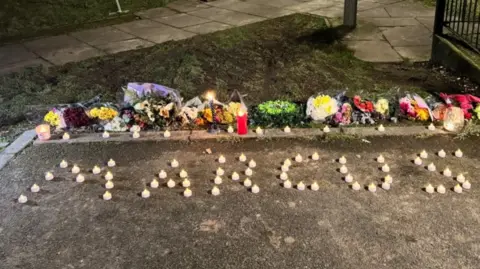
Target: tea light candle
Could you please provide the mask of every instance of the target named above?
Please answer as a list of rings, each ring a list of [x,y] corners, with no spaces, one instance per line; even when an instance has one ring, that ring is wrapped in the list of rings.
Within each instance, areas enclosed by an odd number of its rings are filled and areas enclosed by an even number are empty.
[[[340,164],[346,164],[347,163],[347,159],[343,156],[341,156],[338,161],[339,161]]]
[[[169,179],[167,183],[167,187],[170,188],[174,188],[176,184],[175,181],[174,181],[171,179]]]
[[[425,191],[430,194],[434,192],[434,187],[430,184],[429,184],[425,187]]]
[[[183,168],[179,174],[180,178],[187,178],[188,176],[188,174]]]
[[[245,171],[245,175],[248,176],[252,176],[253,172],[250,168],[247,168]]]
[[[330,128],[327,126],[326,125],[323,129],[324,134],[325,133],[329,133],[330,132]]]
[[[61,167],[59,168],[67,168],[68,166],[68,162],[64,160],[62,160],[59,166]]]
[[[111,159],[107,162],[107,166],[110,167],[115,167],[116,166],[116,162],[112,159]]]
[[[342,165],[339,170],[341,172],[339,173],[346,174],[348,172],[348,168],[344,165]]]
[[[171,162],[171,167],[173,168],[177,168],[179,165],[178,161],[175,159],[174,158]]]
[[[221,177],[217,176],[216,176],[214,180],[214,183],[218,185],[221,184],[222,184],[223,181]]]
[[[39,185],[35,184],[33,184],[30,189],[32,191],[30,192],[36,193],[40,191],[40,189]]]
[[[255,194],[260,192],[260,190],[259,186],[258,186],[255,184],[254,184],[251,189],[251,192]]]
[[[463,188],[468,190],[469,189],[471,188],[471,184],[467,179],[462,185]]]
[[[232,132],[233,134],[234,130],[232,126],[231,125],[227,128],[227,132],[231,134]]]
[[[19,203],[23,204],[27,202],[28,200],[27,196],[26,196],[22,194],[17,198],[19,199],[17,199]]]
[[[463,174],[461,173],[457,175],[456,179],[459,183],[463,183],[465,182],[465,178]]]
[[[440,186],[437,186],[437,192],[441,194],[444,194],[446,192],[446,188],[442,185],[438,185]]]
[[[256,167],[256,163],[253,159],[251,160],[250,161],[248,165],[250,168],[255,168]]]
[[[283,180],[287,180],[288,178],[288,176],[286,172],[282,172],[280,175],[280,179]]]
[[[163,135],[165,138],[169,138],[171,135],[170,131],[168,130],[166,130]]]
[[[74,174],[78,174],[80,171],[80,169],[75,163],[71,170],[72,173]]]
[[[430,163],[427,167],[428,170],[432,172],[436,170],[436,166],[432,163]]]
[[[390,172],[390,168],[388,164],[384,164],[381,169],[382,169],[383,172]]]
[[[447,167],[446,167],[443,172],[443,175],[447,177],[451,177],[452,173],[450,169]]]
[[[291,128],[288,126],[287,125],[284,129],[284,132],[287,133],[291,133]]]
[[[289,166],[283,165],[281,167],[281,171],[284,172],[288,172],[289,170]]]
[[[218,176],[223,176],[224,174],[224,170],[223,169],[219,167],[218,169],[217,167],[216,174]]]
[[[432,123],[428,126],[428,130],[433,131],[436,129],[435,125]]]
[[[305,185],[301,180],[297,185],[297,189],[301,191],[305,190]]]
[[[218,162],[222,164],[226,162],[226,158],[222,155],[220,155],[218,159]]]
[[[190,187],[191,183],[190,182],[186,177],[182,182],[182,186],[185,187]]]
[[[239,158],[240,163],[241,162],[245,162],[247,158],[243,153],[242,153]]]
[[[461,184],[456,184],[454,188],[454,192],[458,193],[462,193],[463,192],[463,188],[459,185]]]
[[[319,154],[316,152],[314,152],[311,157],[312,159],[312,160],[316,161],[319,160]]]
[[[93,169],[92,168],[92,173],[95,174],[99,174],[101,171],[100,167],[96,165],[95,165]]]
[[[159,182],[155,179],[153,179],[150,183],[150,187],[153,188],[158,188],[159,186]]]
[[[107,200],[105,201],[111,200],[112,196],[112,195],[109,191],[105,191],[105,193],[103,195],[103,200]]]
[[[384,155],[379,155],[377,158],[377,162],[380,163],[384,163],[385,161],[384,157],[382,156]]]
[[[183,194],[185,198],[186,197],[191,197],[192,195],[192,191],[188,188],[186,188]]]
[[[79,183],[80,183],[84,182],[85,178],[82,174],[78,174],[76,178],[76,182]]]
[[[315,180],[311,185],[310,187],[312,189],[310,190],[317,191],[319,190],[319,186],[317,182]]]
[[[146,187],[141,193],[141,197],[144,198],[149,198],[150,196],[150,192]]]
[[[414,164],[417,165],[422,165],[423,162],[421,158],[417,156],[414,160]]]
[[[45,180],[49,181],[53,180],[54,176],[51,172],[46,172],[45,175]]]
[[[428,154],[424,149],[419,155],[420,157],[426,159],[424,158],[428,158]]]
[[[214,196],[218,196],[220,193],[220,191],[218,187],[216,186],[214,186],[211,191],[211,194]]]
[[[233,178],[231,179],[235,181],[239,180],[240,177],[238,173],[237,172],[233,172],[231,178]]]
[[[112,180],[107,180],[107,182],[105,184],[105,188],[108,189],[112,189],[114,186],[114,184]]]
[[[283,164],[284,165],[288,167],[292,165],[292,164],[290,159],[286,159]]]
[[[345,182],[350,183],[353,181],[353,176],[351,174],[347,174],[345,177]]]
[[[70,135],[66,132],[65,132],[62,137],[63,140],[69,140],[70,139]]]
[[[288,189],[292,187],[292,183],[287,179],[287,180],[283,182],[283,187]]]
[[[460,158],[463,157],[463,152],[459,149],[458,148],[455,152],[455,156]]]
[[[105,139],[110,137],[110,133],[109,135],[108,131],[105,130],[102,135],[102,138],[106,138]]]
[[[140,137],[140,133],[138,131],[134,131],[132,135],[132,138],[136,139]]]
[[[243,183],[244,186],[246,187],[250,187],[252,185],[252,181],[248,178],[246,178]]]
[[[297,154],[295,158],[295,161],[298,162],[302,162],[303,161],[303,157],[299,154]]]
[[[376,192],[377,187],[376,186],[374,183],[370,183],[368,186],[368,190],[371,192]]]
[[[388,174],[388,175],[384,177],[384,182],[391,184],[393,180],[391,176]]]
[[[163,170],[162,170],[158,173],[160,174],[158,174],[160,179],[164,179],[167,178],[167,173]]]
[[[45,141],[50,139],[51,136],[50,131],[50,125],[46,124],[42,124],[37,126],[36,126],[35,130],[39,140],[41,141]]]
[[[390,183],[384,182],[383,182],[381,186],[382,186],[382,189],[387,190],[389,190],[391,187]]]
[[[356,191],[360,190],[361,188],[360,184],[358,182],[354,182],[352,185],[352,189]]]
[[[438,152],[438,156],[442,158],[445,158],[446,156],[446,152],[442,149]]]
[[[379,132],[384,132],[385,130],[385,126],[384,128],[383,124],[380,124],[377,129]]]
[[[256,130],[256,134],[259,135],[263,135],[264,134],[263,130],[259,127],[257,127]]]

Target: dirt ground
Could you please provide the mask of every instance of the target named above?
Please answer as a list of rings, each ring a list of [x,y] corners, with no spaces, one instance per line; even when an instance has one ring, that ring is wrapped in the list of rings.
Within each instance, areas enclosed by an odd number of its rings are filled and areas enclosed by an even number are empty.
[[[132,142],[119,144],[103,143],[80,145],[45,145],[29,147],[0,171],[0,268],[290,268],[422,268],[478,268],[480,248],[478,228],[480,217],[478,181],[476,175],[479,168],[480,152],[476,151],[478,139],[457,140],[438,136],[426,138],[376,138],[367,143],[354,139],[210,141],[167,143]],[[454,180],[414,165],[411,161],[423,148],[430,153],[425,163],[434,162],[440,171],[447,166],[456,174],[462,171],[472,183],[472,189],[461,194],[448,190],[446,194],[428,194],[421,189],[428,183],[442,184],[451,189],[455,184]],[[391,168],[393,183],[391,191],[379,189],[374,194],[364,190],[355,192],[343,181],[335,159],[345,154],[350,172],[360,184],[380,183],[384,174],[374,160],[382,152]],[[220,196],[209,195],[217,167],[223,167],[227,176],[237,170],[243,181],[246,165],[235,159],[243,152],[258,163],[251,180],[260,187],[260,193],[254,194],[241,184],[224,176]],[[166,170],[169,178],[180,181],[178,174],[182,168],[187,170],[192,183],[193,197],[182,197],[183,188],[167,189],[162,179],[160,189],[151,189],[152,196],[146,200],[139,196],[145,181],[150,181],[162,169]],[[306,159],[301,163],[293,163],[289,176],[294,183],[302,181],[308,185],[315,179],[321,187],[318,192],[282,188],[279,167],[284,159],[294,157],[298,152]],[[111,169],[114,175],[113,200],[104,202],[101,197],[105,180],[85,171],[110,159],[116,159],[118,166]],[[55,166],[63,159],[79,165],[87,175],[85,183],[75,183],[72,174]],[[48,182],[43,179],[43,172],[53,170],[58,179]],[[19,204],[14,201],[23,192],[30,198],[27,204]],[[442,148],[450,155],[444,160],[433,154]],[[460,159],[451,155],[458,147],[464,151],[465,157]],[[168,161],[175,158],[180,162],[180,168],[169,168]],[[27,190],[35,182],[43,189],[35,194]],[[321,161],[313,161],[306,157],[317,151]],[[220,164],[215,160],[221,153],[227,158],[226,164]],[[206,148],[212,148],[211,156],[203,153]]]

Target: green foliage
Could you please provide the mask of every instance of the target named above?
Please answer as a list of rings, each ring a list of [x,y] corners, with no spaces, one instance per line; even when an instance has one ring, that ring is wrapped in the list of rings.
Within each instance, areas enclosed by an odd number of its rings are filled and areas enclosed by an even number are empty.
[[[249,109],[249,124],[253,126],[259,126],[263,128],[278,127],[282,128],[286,126],[295,127],[304,126],[306,121],[305,108],[305,104],[296,104],[292,102],[284,101],[280,101],[268,101],[253,107]]]

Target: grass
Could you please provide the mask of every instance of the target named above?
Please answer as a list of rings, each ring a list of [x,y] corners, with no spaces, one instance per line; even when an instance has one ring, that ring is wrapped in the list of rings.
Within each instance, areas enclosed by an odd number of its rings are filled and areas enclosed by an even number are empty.
[[[303,102],[312,94],[320,92],[328,94],[335,94],[347,88],[350,93],[358,93],[365,97],[394,96],[398,91],[392,87],[398,86],[405,90],[414,91],[422,93],[439,91],[457,92],[462,88],[458,85],[447,84],[429,69],[412,65],[374,65],[357,60],[351,51],[337,41],[340,37],[346,33],[345,29],[327,27],[323,18],[315,16],[297,14],[233,29],[180,41],[161,44],[154,47],[91,59],[45,70],[41,68],[28,69],[24,72],[0,77],[0,126],[8,126],[25,122],[27,118],[37,121],[41,120],[44,111],[32,111],[32,107],[47,107],[52,104],[69,103],[86,100],[98,94],[102,94],[105,101],[117,101],[122,95],[121,87],[132,81],[143,82],[154,82],[178,89],[186,99],[202,94],[209,88],[215,88],[219,100],[226,100],[233,89],[237,89],[246,96],[247,105],[274,99],[280,99]]]
[[[73,0],[4,0],[0,2],[0,40],[9,40],[47,34],[58,33],[58,30],[67,31],[77,30],[77,28],[83,28],[87,25],[96,26],[105,23],[109,24],[112,19],[115,22],[135,19],[131,12],[144,9],[163,6],[170,1],[166,0],[120,0],[121,5],[123,10],[129,10],[131,15],[123,16],[110,16],[109,13],[117,11],[115,0],[87,0],[83,1]]]

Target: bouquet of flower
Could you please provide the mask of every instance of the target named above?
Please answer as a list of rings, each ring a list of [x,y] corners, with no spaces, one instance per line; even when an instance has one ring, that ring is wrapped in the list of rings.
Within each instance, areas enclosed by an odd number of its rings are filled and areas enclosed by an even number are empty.
[[[372,113],[374,112],[374,106],[372,102],[368,100],[364,100],[359,96],[358,95],[353,98],[354,109],[352,113],[352,121],[356,123],[365,124],[374,124],[375,122],[372,117]]]
[[[277,101],[268,101],[250,109],[249,116],[250,121],[251,125],[266,127],[264,128],[273,127],[299,126],[304,124],[305,116],[303,113],[304,110],[302,106],[292,102],[276,100]]]
[[[97,119],[101,121],[107,121],[111,120],[119,115],[118,110],[110,106],[99,106],[101,107],[97,107],[91,108],[88,112],[87,110],[87,115],[92,119]]]
[[[336,99],[331,97],[327,95],[318,95],[316,96],[312,96],[308,99],[307,104],[306,115],[311,118],[315,121],[324,121],[330,116],[334,115],[338,110],[338,104]]]
[[[386,119],[390,115],[389,102],[388,100],[384,98],[379,98],[381,99],[378,99],[374,106],[375,111],[379,118],[382,119]]]
[[[230,124],[234,122],[235,120],[234,114],[230,113],[228,109],[228,107],[226,107],[220,104],[214,104],[215,118],[214,120],[213,117],[212,112],[210,107],[206,107],[199,113],[199,117],[195,120],[195,124],[201,126],[201,125],[205,125],[207,123],[211,123],[215,120],[216,123],[221,124]]]
[[[62,114],[67,128],[76,128],[88,126],[90,125],[91,121],[86,112],[84,108],[79,106],[75,106],[77,107],[68,107],[64,109]]]
[[[409,94],[399,100],[400,110],[403,115],[410,119],[415,120],[426,121],[432,118],[430,109],[424,100],[420,96],[416,95],[411,96]]]
[[[65,127],[65,123],[63,118],[63,114],[61,110],[54,108],[48,112],[44,117],[44,121],[50,125],[54,127],[60,128],[64,128]]]

